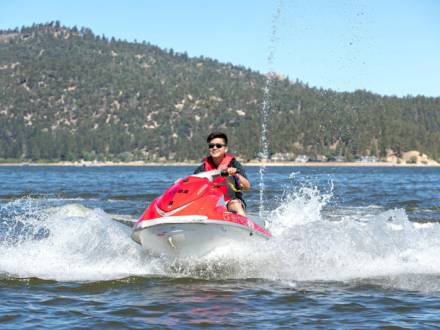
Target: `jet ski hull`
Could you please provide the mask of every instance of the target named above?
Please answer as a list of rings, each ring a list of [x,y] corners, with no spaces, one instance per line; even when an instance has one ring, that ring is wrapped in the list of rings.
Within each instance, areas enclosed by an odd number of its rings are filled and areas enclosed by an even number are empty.
[[[217,248],[226,246],[232,243],[243,242],[263,241],[269,238],[251,227],[236,223],[222,220],[211,220],[204,216],[199,216],[173,216],[154,219],[140,224],[134,231],[132,237],[135,241],[139,243],[150,253],[155,256],[166,256],[179,258],[196,257],[201,257],[206,255]]]

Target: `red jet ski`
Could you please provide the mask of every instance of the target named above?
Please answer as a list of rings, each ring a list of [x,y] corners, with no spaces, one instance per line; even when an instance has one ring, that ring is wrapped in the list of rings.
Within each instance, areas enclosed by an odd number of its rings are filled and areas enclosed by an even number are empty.
[[[160,196],[154,199],[135,224],[133,230],[132,239],[143,246],[150,253],[157,256],[163,255],[174,257],[202,257],[217,248],[232,243],[240,243],[248,241],[268,240],[272,235],[250,219],[230,212],[226,209],[220,185],[213,183],[215,177],[221,175],[228,175],[225,171],[215,170],[192,175],[178,180]]]

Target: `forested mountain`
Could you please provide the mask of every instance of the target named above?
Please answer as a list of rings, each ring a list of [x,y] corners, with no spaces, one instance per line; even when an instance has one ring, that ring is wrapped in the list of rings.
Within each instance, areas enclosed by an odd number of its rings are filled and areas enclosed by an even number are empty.
[[[205,136],[212,130],[223,130],[230,135],[233,151],[245,159],[257,158],[259,151],[261,107],[267,76],[243,67],[222,63],[205,57],[191,58],[186,54],[162,49],[147,43],[130,42],[94,35],[89,28],[66,28],[55,22],[0,32],[0,158],[35,160],[119,159],[123,160],[140,159],[199,160],[206,152]],[[343,93],[313,88],[298,81],[293,82],[280,76],[273,76],[271,105],[268,124],[270,148],[271,153],[285,152],[315,156],[323,155],[328,156],[342,155],[349,159],[362,155],[374,155],[382,157],[391,152],[398,153],[410,150],[418,150],[440,160],[440,98],[430,98],[421,96],[400,98],[376,95],[365,91]]]

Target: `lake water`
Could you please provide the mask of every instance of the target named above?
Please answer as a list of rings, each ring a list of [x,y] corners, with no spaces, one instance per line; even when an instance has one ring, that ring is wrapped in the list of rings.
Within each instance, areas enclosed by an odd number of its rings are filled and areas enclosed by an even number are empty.
[[[176,262],[148,256],[130,237],[130,226],[152,199],[176,179],[192,172],[193,167],[0,167],[0,329],[52,328],[194,328],[198,327],[239,328],[308,327],[319,328],[440,328],[440,168],[318,167],[269,167],[265,173],[264,218],[274,238],[249,251],[241,246],[220,248],[204,259]],[[246,195],[250,217],[257,217],[260,198],[256,189]],[[253,186],[258,188],[259,168],[247,168]]]

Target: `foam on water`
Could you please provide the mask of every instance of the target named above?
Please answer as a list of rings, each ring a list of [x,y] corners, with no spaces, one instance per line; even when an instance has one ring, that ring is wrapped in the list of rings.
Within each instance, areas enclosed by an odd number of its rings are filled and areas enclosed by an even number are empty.
[[[112,220],[110,216],[99,209],[90,209],[77,204],[70,204],[62,207],[50,208],[40,207],[36,201],[31,199],[23,199],[8,204],[2,209],[0,249],[0,273],[16,277],[36,277],[45,279],[66,280],[102,280],[126,277],[132,275],[144,275],[154,271],[154,262],[148,261],[137,245],[130,240],[130,228]]]
[[[327,207],[332,193],[321,193],[316,187],[302,187],[286,195],[281,205],[269,214],[268,219],[273,238],[266,242],[221,247],[203,259],[175,262],[150,257],[130,239],[131,228],[111,219],[110,215],[99,209],[89,209],[77,204],[72,204],[55,208],[40,207],[33,199],[24,199],[9,203],[1,209],[0,232],[0,274],[16,277],[36,277],[45,279],[90,281],[115,279],[131,276],[184,276],[223,279],[228,278],[262,278],[271,280],[292,282],[313,281],[358,281],[405,289],[440,291],[438,256],[440,252],[440,225],[436,223],[420,224],[411,222],[403,209],[384,210],[375,206],[359,208]]]

